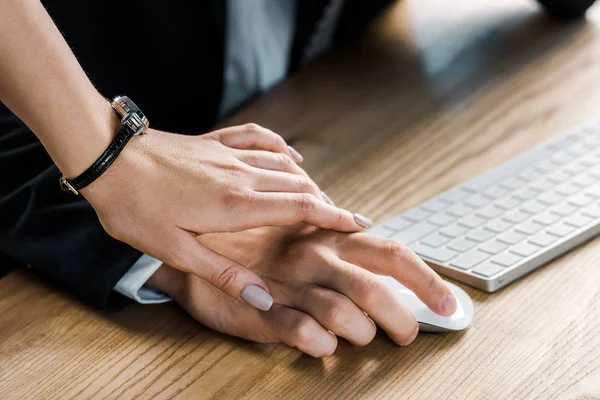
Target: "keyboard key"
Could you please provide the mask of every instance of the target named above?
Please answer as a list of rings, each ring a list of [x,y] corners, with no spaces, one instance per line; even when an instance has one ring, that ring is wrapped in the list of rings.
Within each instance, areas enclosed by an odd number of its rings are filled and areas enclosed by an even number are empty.
[[[403,217],[414,222],[419,222],[426,219],[430,216],[430,213],[420,208],[415,208],[408,210],[402,214]]]
[[[504,220],[512,223],[515,224],[525,220],[525,219],[529,218],[529,214],[519,211],[512,211],[507,213],[501,218]]]
[[[579,228],[589,224],[591,221],[592,223],[592,218],[579,214],[580,215],[575,215],[571,216],[567,219],[565,221],[566,224]]]
[[[468,216],[463,218],[458,221],[459,224],[465,226],[469,228],[475,228],[483,224],[486,220],[482,218],[478,217],[474,215],[470,215]]]
[[[494,240],[487,242],[479,246],[479,250],[486,252],[486,253],[495,254],[499,253],[504,250],[508,247],[508,245],[497,240]]]
[[[558,215],[549,213],[550,212],[544,212],[542,213],[537,215],[533,217],[533,220],[546,226],[551,225],[558,221],[560,218]]]
[[[491,277],[500,273],[504,271],[504,269],[498,265],[492,263],[488,261],[488,262],[483,263],[472,270],[473,273],[486,277]]]
[[[536,200],[534,200],[523,204],[520,208],[521,210],[530,214],[537,214],[546,209],[547,205],[544,204]]]
[[[575,228],[566,224],[562,222],[559,222],[559,223],[547,229],[548,233],[558,237],[562,237],[566,236],[575,230]]]
[[[401,231],[414,224],[413,223],[413,222],[408,220],[404,218],[400,215],[400,216],[393,217],[393,218],[383,223],[384,227],[397,231]]]
[[[528,234],[526,235],[531,235],[539,231],[544,228],[544,225],[537,223],[533,221],[527,221],[515,227],[515,230],[521,233]]]
[[[511,252],[507,252],[500,254],[493,257],[490,261],[496,264],[498,264],[504,267],[508,267],[516,263],[521,260],[522,257],[516,254],[510,253]]]
[[[585,215],[596,219],[600,218],[600,206],[599,206],[595,204],[590,206],[583,209],[582,212]]]
[[[586,167],[578,162],[573,162],[563,167],[563,170],[568,173],[573,175],[577,175],[578,174],[586,169]]]
[[[550,210],[551,212],[560,216],[567,216],[571,214],[577,210],[577,207],[574,206],[569,204],[564,203],[554,207]]]
[[[490,200],[478,194],[476,194],[469,197],[464,200],[464,203],[474,208],[479,208],[484,206],[491,202],[490,201]]]
[[[463,199],[469,195],[472,194],[461,187],[459,187],[450,190],[440,195],[440,199],[445,200],[451,202],[457,202]]]
[[[477,244],[476,242],[468,239],[458,239],[449,244],[448,245],[447,247],[451,249],[462,253],[476,246]]]
[[[544,160],[534,166],[534,169],[545,174],[555,169],[556,165],[547,160]]]
[[[557,151],[556,153],[551,156],[550,161],[558,165],[561,165],[566,163],[572,160],[572,156],[571,156],[565,151]]]
[[[527,243],[520,243],[512,247],[508,250],[513,253],[514,253],[523,257],[526,257],[531,255],[537,252],[541,248],[538,246]]]
[[[430,224],[426,222],[420,222],[402,231],[395,234],[392,239],[408,244],[413,242],[430,233],[436,230],[437,226]]]
[[[448,213],[457,217],[461,217],[466,215],[472,212],[473,211],[471,208],[461,204],[454,204],[447,209],[447,213]]]
[[[537,179],[541,177],[541,173],[537,171],[533,168],[528,168],[519,174],[518,177],[521,179],[529,182]]]
[[[452,240],[448,237],[440,234],[436,232],[431,235],[428,236],[421,240],[421,244],[422,243],[431,247],[436,248],[441,246]]]
[[[541,194],[537,196],[537,200],[545,204],[549,205],[553,205],[561,201],[564,197],[564,196],[560,194],[553,191],[551,192],[546,192]]]
[[[529,184],[529,187],[533,189],[534,190],[541,192],[545,191],[553,187],[555,184],[547,179],[548,178],[543,178],[535,181]]]
[[[515,208],[520,205],[522,201],[513,197],[508,197],[510,198],[505,198],[495,203],[495,206],[500,208],[504,210],[510,210]]]
[[[503,210],[493,205],[489,205],[481,209],[476,212],[477,215],[487,219],[492,219],[498,216],[503,213]]]
[[[534,198],[538,195],[538,192],[530,188],[526,187],[513,192],[513,196],[519,199],[524,200],[530,200]]]
[[[444,263],[450,260],[458,255],[458,253],[445,248],[440,248],[436,249],[420,244],[410,246],[413,251],[418,255],[422,257],[425,257],[438,262]]]
[[[591,203],[594,199],[590,196],[588,196],[583,193],[580,193],[573,196],[567,200],[568,203],[578,207],[582,207],[587,205]]]
[[[499,198],[503,196],[507,193],[507,191],[498,186],[494,186],[490,188],[489,188],[483,192],[484,195],[491,198]]]
[[[444,226],[455,220],[455,217],[445,213],[437,213],[439,214],[435,214],[429,218],[429,222],[438,226]]]
[[[563,171],[554,171],[553,173],[548,175],[548,179],[553,182],[557,184],[560,184],[570,179],[570,175],[566,173]]]
[[[496,235],[492,232],[487,230],[482,229],[478,229],[469,232],[466,237],[471,240],[481,243],[486,241],[490,239]]]
[[[526,235],[514,231],[510,231],[502,234],[498,236],[498,240],[499,240],[505,243],[511,244],[515,244],[520,242],[525,239]]]
[[[579,187],[569,182],[566,182],[556,188],[556,192],[560,194],[562,194],[566,196],[569,196],[578,192],[580,189]]]
[[[500,186],[505,189],[512,191],[512,190],[516,190],[524,186],[525,182],[514,177],[509,177],[500,183]]]
[[[368,234],[381,237],[388,238],[392,237],[396,232],[396,231],[386,228],[385,227],[380,225],[381,226],[378,226],[374,227],[367,231]]]
[[[450,262],[450,266],[451,265],[457,268],[464,269],[469,269],[480,263],[489,257],[489,254],[476,250],[474,250],[460,255]]]
[[[600,198],[600,185],[594,185],[594,186],[586,188],[584,191],[585,194],[589,196],[593,197],[597,199]]]
[[[591,176],[587,174],[580,174],[572,179],[572,183],[576,185],[581,187],[585,187],[590,185],[596,182],[596,179]]]
[[[557,237],[552,235],[547,234],[543,232],[541,232],[531,237],[530,237],[528,241],[533,244],[543,247],[545,247],[557,240]]]
[[[456,224],[452,224],[450,225],[445,227],[440,230],[440,233],[447,236],[451,238],[457,238],[461,236],[468,231],[468,229],[464,227],[462,227]]]
[[[445,202],[440,199],[435,198],[435,199],[430,200],[423,203],[422,203],[420,207],[433,213],[443,210],[448,207],[450,203]]]
[[[513,224],[504,220],[499,219],[497,220],[492,221],[485,225],[485,229],[486,229],[495,233],[501,233],[505,231],[510,228]]]

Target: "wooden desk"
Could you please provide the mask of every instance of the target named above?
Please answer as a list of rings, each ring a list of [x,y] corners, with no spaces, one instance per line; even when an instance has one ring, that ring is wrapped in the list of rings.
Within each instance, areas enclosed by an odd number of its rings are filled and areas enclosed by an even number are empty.
[[[257,345],[215,333],[194,322],[173,304],[158,306],[132,306],[117,314],[101,314],[41,283],[26,272],[13,272],[0,281],[0,398],[238,398],[418,398],[437,399],[600,398],[600,241],[595,240],[497,293],[489,294],[467,288],[475,303],[476,315],[472,328],[462,334],[422,335],[408,348],[397,347],[382,333],[369,345],[360,349],[341,342],[335,355],[323,360],[313,359],[283,345]],[[295,77],[237,115],[232,122],[259,122],[285,135],[306,157],[306,168],[332,197],[345,207],[382,220],[507,159],[585,119],[600,114],[600,5],[589,15],[589,22],[555,26],[540,14],[534,4],[525,0],[477,1],[408,0],[400,3],[378,20],[361,40],[340,50]]]

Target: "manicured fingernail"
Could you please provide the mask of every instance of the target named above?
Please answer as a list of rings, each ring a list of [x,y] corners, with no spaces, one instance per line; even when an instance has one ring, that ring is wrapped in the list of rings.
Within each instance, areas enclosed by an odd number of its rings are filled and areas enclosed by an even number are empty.
[[[290,146],[288,146],[288,149],[292,157],[297,163],[301,163],[303,161],[303,157],[297,150]]]
[[[365,228],[370,228],[373,224],[373,222],[368,218],[360,214],[354,214],[354,219],[356,223],[357,224],[362,227]]]
[[[447,294],[442,303],[442,310],[446,313],[453,313],[456,309],[456,305],[457,305],[455,297],[451,294]]]
[[[418,334],[419,331],[418,326],[417,327],[411,336],[405,341],[401,343],[400,342],[400,346],[407,346],[411,344],[416,338]]]
[[[335,204],[332,200],[326,193],[322,192],[321,193],[321,194],[326,203],[331,204],[329,205],[335,206]]]
[[[255,285],[247,285],[243,290],[241,294],[241,298],[246,302],[252,306],[260,310],[265,311],[269,310],[273,304],[273,300],[272,296],[263,289]]]

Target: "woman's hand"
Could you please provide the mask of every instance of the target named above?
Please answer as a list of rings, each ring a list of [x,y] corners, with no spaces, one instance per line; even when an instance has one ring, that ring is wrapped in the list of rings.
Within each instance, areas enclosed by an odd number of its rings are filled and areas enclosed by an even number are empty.
[[[263,343],[283,342],[315,357],[327,356],[335,351],[338,336],[357,346],[367,345],[375,336],[377,322],[398,345],[409,345],[418,333],[418,324],[390,287],[383,283],[375,274],[392,276],[410,289],[435,312],[441,315],[452,315],[456,309],[456,300],[439,276],[410,250],[398,242],[361,233],[351,234],[321,230],[300,225],[286,228],[264,228],[240,233],[206,235],[199,239],[206,245],[250,267],[268,283],[276,303],[269,312],[262,312],[232,300],[196,277],[164,266],[149,280],[148,284],[170,295],[196,319],[208,327],[224,333]]]
[[[219,130],[199,137],[178,135],[152,130],[147,135],[134,137],[112,166],[97,180],[81,191],[96,211],[103,226],[110,235],[180,270],[192,273],[237,299],[242,299],[260,309],[268,309],[272,301],[265,283],[248,269],[198,243],[194,235],[212,232],[228,232],[244,230],[261,226],[291,225],[302,221],[315,226],[342,231],[359,231],[368,226],[370,221],[327,203],[316,185],[291,157],[298,157],[278,135],[253,123]]]

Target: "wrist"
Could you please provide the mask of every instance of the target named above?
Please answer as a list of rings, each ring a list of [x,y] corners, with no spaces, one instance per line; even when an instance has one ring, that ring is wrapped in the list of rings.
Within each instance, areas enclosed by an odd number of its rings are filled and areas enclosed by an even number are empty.
[[[185,273],[178,270],[167,265],[163,264],[146,282],[146,286],[161,291],[169,296],[179,303],[184,296],[185,284]]]
[[[76,110],[66,118],[63,126],[52,128],[57,132],[61,132],[71,139],[47,147],[56,164],[64,175],[69,178],[80,175],[95,162],[111,143],[120,127],[120,120],[107,100],[98,95],[89,105]],[[52,135],[56,137],[61,135]]]

